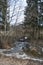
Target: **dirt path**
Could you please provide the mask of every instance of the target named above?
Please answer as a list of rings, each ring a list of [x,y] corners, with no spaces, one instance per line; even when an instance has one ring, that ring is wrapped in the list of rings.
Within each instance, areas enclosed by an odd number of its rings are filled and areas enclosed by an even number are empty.
[[[13,57],[7,57],[3,56],[5,57],[1,56],[0,59],[0,65],[43,65],[43,62],[41,63],[35,61],[27,60],[18,59]]]

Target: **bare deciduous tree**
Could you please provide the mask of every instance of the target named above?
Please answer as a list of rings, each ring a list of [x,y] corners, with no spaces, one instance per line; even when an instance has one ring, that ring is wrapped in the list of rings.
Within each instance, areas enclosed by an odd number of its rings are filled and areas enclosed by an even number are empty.
[[[19,13],[24,10],[21,10],[21,4],[19,4],[19,6],[17,4],[19,2],[19,0],[12,0],[12,2],[14,3],[14,5],[11,4],[11,0],[7,0],[7,9],[6,9],[6,17],[5,17],[5,22],[4,22],[4,31],[1,31],[1,43],[2,43],[2,48],[10,48],[10,43],[12,45],[12,42],[13,42],[13,37],[15,36],[13,34],[14,34],[14,32],[13,29],[12,29],[10,24],[12,22],[13,18],[15,18],[16,15],[16,20],[15,20],[15,24],[14,25],[16,25],[17,22],[18,22],[18,19],[19,19]],[[13,6],[13,10],[11,11],[11,8]],[[9,30],[7,30],[7,26],[9,28]],[[18,6],[18,9],[17,9],[17,6]],[[4,4],[6,6],[6,4]],[[12,12],[12,14],[10,12]],[[21,11],[20,10],[21,10]],[[16,12],[17,11],[17,12]],[[10,13],[10,14],[9,13]],[[10,16],[11,15],[11,16]],[[8,26],[9,25],[9,26]]]

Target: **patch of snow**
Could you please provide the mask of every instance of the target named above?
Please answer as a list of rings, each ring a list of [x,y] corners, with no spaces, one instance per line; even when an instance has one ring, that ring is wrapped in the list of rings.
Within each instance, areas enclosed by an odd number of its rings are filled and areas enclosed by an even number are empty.
[[[29,56],[24,53],[21,55],[18,53],[14,53],[10,54],[3,54],[6,56],[11,56],[21,59],[29,59],[34,61],[43,62],[43,59],[33,58]]]
[[[21,55],[18,53],[16,53],[16,57],[19,58],[23,58],[28,57],[25,53]]]
[[[0,53],[4,51],[7,51],[7,49],[0,49]]]
[[[43,49],[42,47],[42,51],[43,53]]]
[[[27,39],[27,37],[24,38]]]

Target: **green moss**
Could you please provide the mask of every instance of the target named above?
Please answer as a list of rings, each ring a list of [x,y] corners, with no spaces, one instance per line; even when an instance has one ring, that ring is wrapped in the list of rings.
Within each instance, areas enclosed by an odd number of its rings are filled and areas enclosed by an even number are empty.
[[[39,52],[37,52],[33,50],[32,49],[31,54],[36,57],[40,57],[40,54],[37,53]]]
[[[43,58],[43,56],[42,52],[40,55],[37,51],[33,50],[30,50],[30,49],[26,51],[23,51],[28,55],[41,58],[42,56]]]

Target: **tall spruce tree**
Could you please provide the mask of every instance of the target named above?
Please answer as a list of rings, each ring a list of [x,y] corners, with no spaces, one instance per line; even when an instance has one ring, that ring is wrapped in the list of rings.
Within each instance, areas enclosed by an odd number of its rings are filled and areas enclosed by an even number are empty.
[[[37,4],[37,0],[26,0],[27,4],[24,14],[25,16],[24,25],[26,29],[28,26],[28,30],[32,31],[30,32],[30,36],[32,36],[34,39],[35,34],[36,35],[38,27],[38,13]],[[31,34],[31,33],[32,33],[33,34]]]

